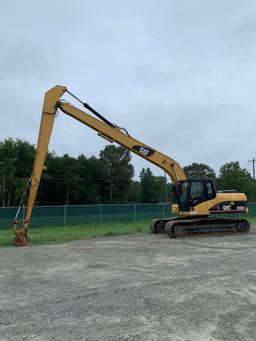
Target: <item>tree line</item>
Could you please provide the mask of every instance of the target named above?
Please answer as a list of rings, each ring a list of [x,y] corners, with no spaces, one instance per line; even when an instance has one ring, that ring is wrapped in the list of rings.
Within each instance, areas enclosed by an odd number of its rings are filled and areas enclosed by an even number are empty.
[[[134,168],[131,162],[131,153],[122,147],[108,144],[100,153],[98,158],[94,156],[88,157],[82,154],[77,157],[72,157],[67,154],[59,156],[52,152],[48,152],[36,202],[37,205],[69,205],[121,203],[151,203],[170,202],[174,201],[172,186],[166,176],[154,176],[149,168],[143,168],[140,174],[139,180],[134,180]],[[19,202],[33,167],[35,152],[35,147],[27,141],[8,138],[0,143],[0,206],[4,207],[17,206]],[[195,178],[209,178],[214,179],[218,190],[233,189],[247,194],[249,200],[253,200],[253,179],[247,170],[241,168],[238,161],[224,164],[220,169],[218,177],[212,168],[202,163],[194,163],[183,168],[188,177]]]

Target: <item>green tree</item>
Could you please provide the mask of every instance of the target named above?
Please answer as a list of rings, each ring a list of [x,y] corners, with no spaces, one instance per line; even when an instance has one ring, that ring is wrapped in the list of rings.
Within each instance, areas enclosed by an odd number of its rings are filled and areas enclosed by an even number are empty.
[[[131,158],[130,152],[124,148],[119,146],[117,147],[113,145],[107,145],[104,150],[100,152],[100,161],[102,168],[103,181],[101,183],[101,194],[104,202],[116,203],[121,202],[127,202],[130,187],[131,187],[134,170],[133,166],[130,162]]]
[[[167,184],[166,181],[165,177],[161,176],[154,176],[149,168],[143,168],[140,174],[140,194],[141,202],[144,203],[154,203],[165,202],[166,200],[166,195],[169,199],[170,197],[170,185]]]
[[[140,203],[140,182],[138,181],[132,181],[132,183],[130,187],[130,189],[128,193],[128,202],[133,203]]]
[[[250,174],[247,169],[242,169],[240,166],[239,162],[231,162],[223,165],[220,169],[220,174],[218,180],[218,189],[227,190],[233,189],[234,190],[245,193],[248,197],[250,199],[252,199],[253,193],[253,180]]]
[[[144,203],[155,203],[157,200],[155,196],[154,179],[154,177],[150,169],[148,168],[143,168],[140,174],[140,192],[141,202]]]
[[[18,204],[25,186],[26,178],[30,177],[32,167],[35,153],[35,150],[34,146],[27,142],[19,139],[14,140],[14,139],[9,138],[0,143],[0,170],[1,188],[0,192],[1,204],[3,206],[12,206]]]
[[[157,202],[164,202],[169,201],[170,195],[170,188],[169,184],[167,184],[166,178],[163,176],[155,176],[154,183],[155,181],[155,187]]]
[[[80,182],[82,186],[80,187],[79,200],[80,204],[90,204],[101,203],[102,201],[100,193],[100,185],[102,181],[103,177],[103,169],[102,171],[100,160],[94,156],[87,158],[83,155],[78,156],[78,164],[79,170]]]
[[[184,171],[188,177],[188,178],[197,179],[206,179],[206,178],[210,179],[214,179],[216,178],[216,174],[214,170],[212,168],[205,164],[201,163],[191,163],[193,164],[183,167]]]
[[[53,153],[48,154],[45,164],[47,168],[43,173],[38,195],[37,202],[43,205],[52,205],[75,204],[78,202],[79,190],[79,174],[77,164],[78,162],[76,158],[70,157],[67,153],[62,156],[58,156]]]

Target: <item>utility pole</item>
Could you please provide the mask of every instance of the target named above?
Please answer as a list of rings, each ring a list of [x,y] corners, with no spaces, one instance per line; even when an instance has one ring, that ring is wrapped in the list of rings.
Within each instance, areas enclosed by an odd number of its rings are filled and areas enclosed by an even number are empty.
[[[249,163],[252,163],[253,167],[253,180],[254,196],[254,201],[256,201],[256,189],[255,174],[255,164],[256,160],[254,156],[252,160],[248,160]]]

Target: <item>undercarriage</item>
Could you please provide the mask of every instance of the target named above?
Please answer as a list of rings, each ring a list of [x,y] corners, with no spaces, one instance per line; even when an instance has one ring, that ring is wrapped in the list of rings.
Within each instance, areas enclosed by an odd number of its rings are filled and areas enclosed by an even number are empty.
[[[250,228],[249,222],[245,219],[232,219],[226,218],[204,217],[189,218],[175,217],[176,218],[164,219],[158,219],[152,220],[150,224],[150,228],[153,233],[165,233],[173,238],[193,236],[194,235],[210,235],[214,234],[221,235],[237,233],[244,233],[249,232]]]

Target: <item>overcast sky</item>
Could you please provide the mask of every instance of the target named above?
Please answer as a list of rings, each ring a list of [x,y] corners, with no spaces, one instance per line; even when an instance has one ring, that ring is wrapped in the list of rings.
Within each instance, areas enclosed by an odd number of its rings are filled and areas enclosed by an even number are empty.
[[[195,162],[203,162],[218,170],[221,165],[230,161],[240,161],[241,165],[251,170],[248,160],[256,155],[255,121],[256,45],[256,0],[131,0],[127,1],[49,0],[39,1],[33,0],[1,1],[0,97],[1,107],[0,141],[8,137],[24,139],[35,145],[37,138],[44,92],[56,84],[65,85],[72,92],[93,106],[110,120],[125,128],[136,138],[173,158],[183,166]],[[49,150],[61,155],[65,153],[76,156],[82,153],[87,156],[98,155],[108,142],[99,138],[94,131],[61,113],[56,120]],[[163,172],[137,156],[133,157],[137,177],[142,167],[150,166],[155,175]]]

